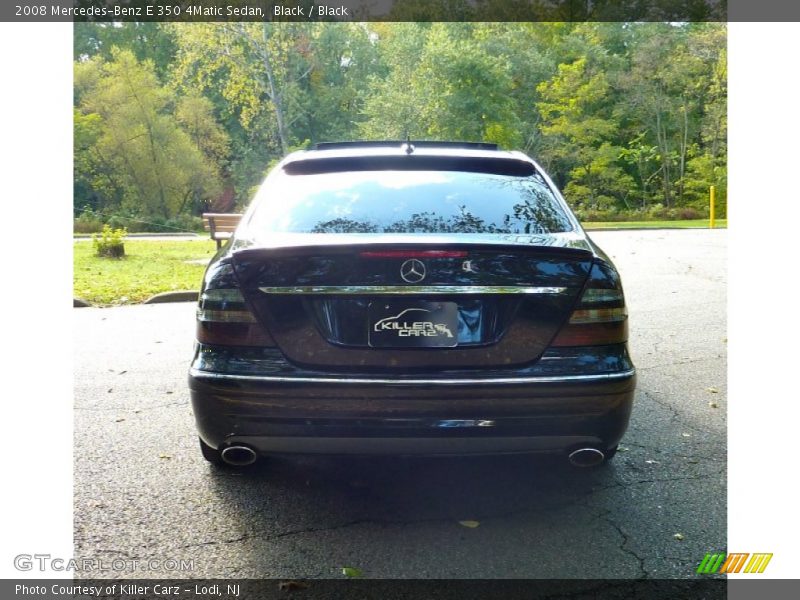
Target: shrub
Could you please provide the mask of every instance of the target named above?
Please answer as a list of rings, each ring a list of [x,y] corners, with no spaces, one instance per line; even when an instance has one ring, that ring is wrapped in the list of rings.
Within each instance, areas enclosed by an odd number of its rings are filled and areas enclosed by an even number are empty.
[[[179,215],[171,218],[165,218],[161,216],[127,217],[113,217],[109,220],[109,224],[113,227],[120,227],[125,226],[129,232],[165,233],[172,233],[203,232],[203,226],[201,217],[190,215]]]
[[[95,213],[87,207],[74,221],[74,233],[100,233],[104,225],[108,225],[111,229],[124,229],[129,233],[141,232],[152,233],[196,233],[203,232],[202,217],[186,214],[179,215],[169,218],[158,216],[143,216],[132,213],[124,213],[111,215],[103,219],[99,213]]]
[[[678,219],[687,220],[693,219],[697,219],[701,218],[701,214],[695,208],[689,207],[683,207],[676,209]]]
[[[100,216],[94,213],[91,208],[87,206],[83,210],[79,216],[74,219],[73,229],[75,233],[96,233],[101,231],[103,224]]]
[[[124,239],[127,234],[127,230],[123,228],[112,229],[110,225],[104,225],[99,238],[96,234],[92,236],[93,246],[97,255],[102,257],[121,258],[124,254]]]
[[[700,209],[695,206],[690,206],[666,208],[659,202],[646,209],[641,208],[626,210],[592,210],[578,207],[574,212],[581,222],[613,222],[636,221],[679,220],[690,220],[706,218],[708,214],[707,210]]]
[[[202,218],[198,216],[184,214],[173,217],[166,222],[170,231],[179,232],[203,232],[203,225]]]
[[[576,210],[576,214],[581,221],[588,222],[616,222],[630,220],[630,216],[628,213],[615,210],[587,210]]]
[[[669,218],[668,214],[668,210],[660,203],[655,203],[649,207],[647,212],[648,218],[654,220],[665,219]]]
[[[106,220],[105,226],[107,226],[113,230],[125,229],[127,234],[128,227],[128,223],[130,219],[124,216],[118,215],[112,215]]]

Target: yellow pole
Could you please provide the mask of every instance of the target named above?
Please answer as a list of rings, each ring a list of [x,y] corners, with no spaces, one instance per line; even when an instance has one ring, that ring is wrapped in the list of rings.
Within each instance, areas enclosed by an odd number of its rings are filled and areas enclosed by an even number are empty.
[[[711,185],[710,188],[710,211],[709,224],[709,228],[713,229],[715,224],[715,186]]]

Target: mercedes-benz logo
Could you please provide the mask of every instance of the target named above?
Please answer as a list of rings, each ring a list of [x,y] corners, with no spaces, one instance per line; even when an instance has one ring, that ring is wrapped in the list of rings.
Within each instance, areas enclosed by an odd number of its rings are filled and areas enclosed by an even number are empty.
[[[426,269],[424,263],[416,259],[411,259],[406,261],[401,265],[400,274],[403,280],[409,283],[417,283],[423,280],[426,275]]]

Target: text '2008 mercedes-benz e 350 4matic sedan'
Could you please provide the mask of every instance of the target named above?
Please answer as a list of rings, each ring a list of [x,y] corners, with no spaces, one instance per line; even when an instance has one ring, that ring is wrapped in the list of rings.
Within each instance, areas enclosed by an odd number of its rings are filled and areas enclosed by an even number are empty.
[[[287,156],[266,178],[230,242],[213,258],[205,274],[197,313],[197,344],[188,379],[203,455],[212,462],[244,466],[270,453],[358,454],[470,454],[562,452],[576,465],[590,466],[612,457],[629,421],[636,376],[627,348],[627,313],[619,275],[608,257],[588,238],[551,180],[535,162],[520,152],[499,151],[494,144],[438,142],[325,143]]]

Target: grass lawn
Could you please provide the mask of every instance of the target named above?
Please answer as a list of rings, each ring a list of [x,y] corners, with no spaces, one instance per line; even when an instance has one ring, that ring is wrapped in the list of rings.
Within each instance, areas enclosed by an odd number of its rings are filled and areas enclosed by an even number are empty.
[[[646,229],[669,228],[708,228],[709,223],[708,219],[698,219],[696,220],[679,220],[645,221],[613,222],[582,222],[582,226],[587,230],[606,229]],[[715,228],[727,228],[727,219],[715,219]]]
[[[185,241],[159,241],[127,239],[125,243],[125,257],[121,259],[96,258],[91,241],[74,242],[74,295],[97,305],[116,305],[142,302],[156,293],[178,290],[199,290],[205,264],[192,264],[185,262],[203,259],[207,262],[216,252],[216,243],[209,239]]]

